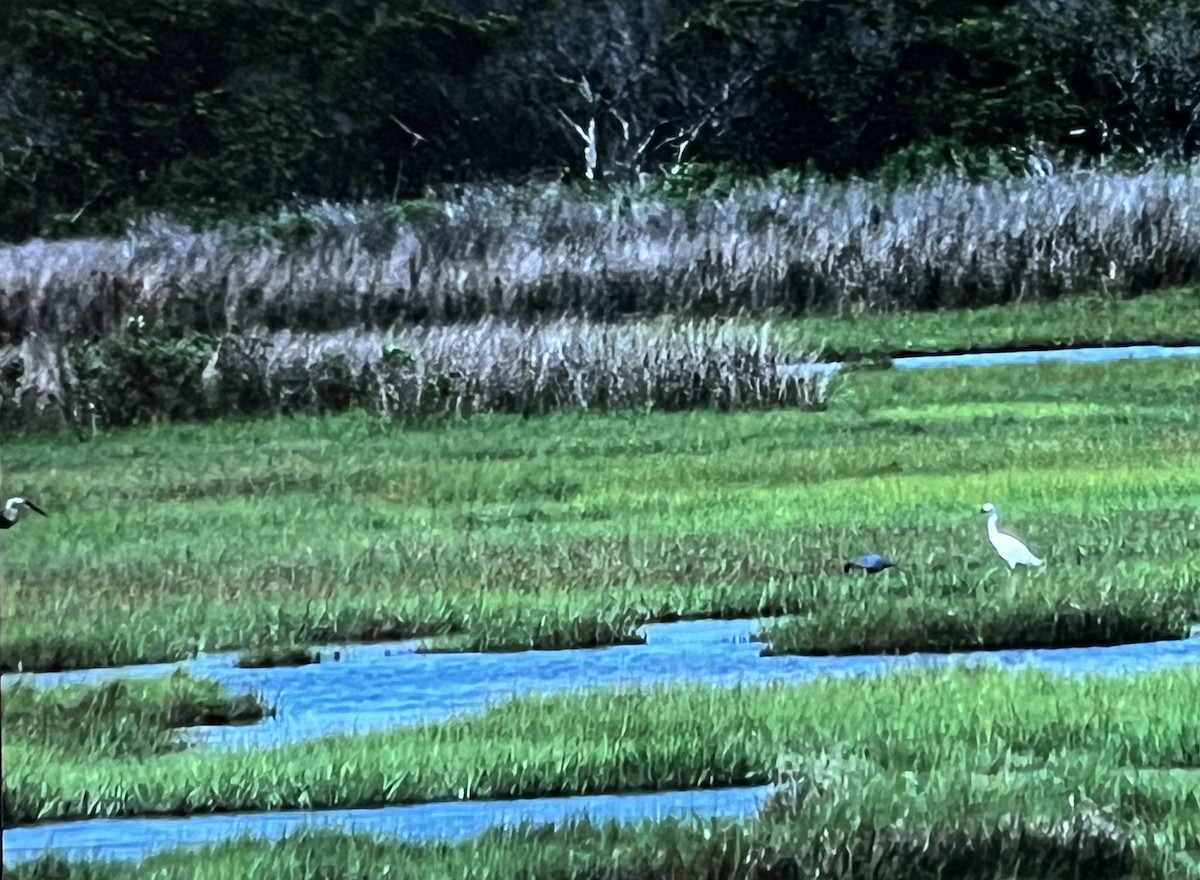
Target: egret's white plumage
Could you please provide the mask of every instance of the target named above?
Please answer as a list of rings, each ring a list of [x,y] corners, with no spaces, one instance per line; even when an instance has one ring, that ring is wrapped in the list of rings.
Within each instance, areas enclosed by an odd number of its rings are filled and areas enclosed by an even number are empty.
[[[1011,570],[1020,565],[1038,567],[1044,565],[1044,560],[1038,557],[1018,538],[1001,530],[999,513],[991,502],[982,505],[981,512],[988,514],[987,527],[987,534],[990,542],[998,554],[1007,564]]]
[[[19,521],[26,510],[31,510],[45,517],[46,513],[27,499],[20,497],[14,497],[7,500],[3,509],[0,513],[0,529],[9,529]]]

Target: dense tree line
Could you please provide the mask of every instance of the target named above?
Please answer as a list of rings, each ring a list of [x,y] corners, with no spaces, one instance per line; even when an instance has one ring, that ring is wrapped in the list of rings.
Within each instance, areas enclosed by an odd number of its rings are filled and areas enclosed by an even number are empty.
[[[1031,143],[1088,158],[1111,154],[1191,157],[1200,145],[1200,0],[600,0],[583,4],[552,0],[27,0],[0,8],[0,238],[112,229],[140,211],[166,210],[200,219],[258,210],[291,199],[411,198],[429,186],[485,179],[523,180],[539,176],[626,180],[685,162],[723,163],[752,172],[795,166],[841,177],[990,154],[1025,161]]]

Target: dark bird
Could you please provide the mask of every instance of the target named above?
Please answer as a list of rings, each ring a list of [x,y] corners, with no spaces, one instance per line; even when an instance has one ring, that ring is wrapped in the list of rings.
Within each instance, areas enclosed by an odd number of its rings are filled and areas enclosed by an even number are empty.
[[[855,569],[861,570],[869,574],[874,574],[882,571],[890,567],[895,567],[896,564],[885,556],[873,553],[864,555],[853,561],[844,563],[843,572],[848,573]]]
[[[27,509],[44,516],[48,515],[29,500],[21,497],[8,498],[4,508],[0,513],[0,529],[8,529],[15,525],[21,518]]]

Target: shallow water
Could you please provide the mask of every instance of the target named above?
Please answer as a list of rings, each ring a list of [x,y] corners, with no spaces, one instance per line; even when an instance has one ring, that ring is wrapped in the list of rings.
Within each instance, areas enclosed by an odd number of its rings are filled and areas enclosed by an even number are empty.
[[[1139,360],[1169,358],[1200,358],[1200,346],[1135,345],[1131,346],[1101,347],[1049,350],[969,353],[958,354],[896,357],[892,361],[892,366],[897,369],[915,369],[1039,364],[1044,363],[1061,363],[1090,364],[1132,359]]]
[[[980,352],[933,355],[911,355],[894,357],[890,361],[892,368],[904,370],[1025,365],[1049,363],[1092,364],[1126,360],[1144,360],[1170,358],[1200,358],[1200,346],[1131,345],[1123,346],[1014,351]],[[845,365],[841,362],[815,362],[806,364],[785,364],[777,367],[777,374],[801,379],[813,376],[837,374]]]

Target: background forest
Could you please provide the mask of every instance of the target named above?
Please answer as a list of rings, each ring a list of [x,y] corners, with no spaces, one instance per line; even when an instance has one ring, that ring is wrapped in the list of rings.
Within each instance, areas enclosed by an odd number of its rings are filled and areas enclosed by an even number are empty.
[[[705,186],[724,175],[759,174],[786,167],[807,174],[905,179],[945,165],[980,174],[1033,169],[1048,156],[1189,159],[1200,144],[1200,4],[1194,0],[619,0],[582,4],[553,0],[25,0],[0,10],[0,239],[119,232],[132,217],[159,211],[201,225],[298,201],[413,198],[439,185],[487,181],[634,181],[650,173],[667,188]]]

